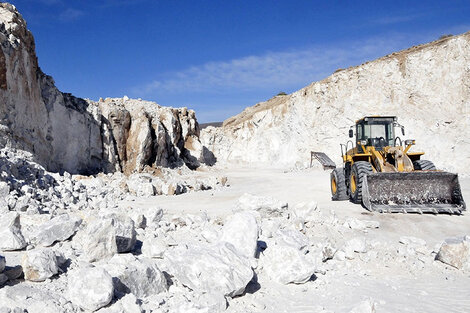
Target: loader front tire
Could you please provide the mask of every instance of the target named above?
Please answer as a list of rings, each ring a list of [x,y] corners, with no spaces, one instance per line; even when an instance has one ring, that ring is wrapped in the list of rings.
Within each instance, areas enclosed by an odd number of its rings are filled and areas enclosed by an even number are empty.
[[[343,173],[343,168],[336,168],[331,172],[330,176],[331,190],[332,197],[330,198],[334,201],[348,200],[347,190],[346,188],[344,172]]]
[[[350,175],[349,180],[349,195],[350,199],[353,203],[360,204],[362,203],[362,183],[366,175],[374,173],[372,167],[370,163],[365,161],[358,161],[353,164]]]
[[[413,162],[414,170],[428,170],[433,171],[431,170],[436,170],[436,168],[432,161],[424,160],[418,160]]]

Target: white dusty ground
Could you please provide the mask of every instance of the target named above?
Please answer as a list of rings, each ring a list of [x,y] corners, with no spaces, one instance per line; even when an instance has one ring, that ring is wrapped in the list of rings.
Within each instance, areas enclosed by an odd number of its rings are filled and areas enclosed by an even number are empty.
[[[470,212],[460,216],[454,215],[382,214],[369,212],[360,206],[346,201],[334,202],[330,200],[329,171],[314,169],[287,172],[279,169],[218,168],[200,175],[210,175],[216,174],[227,176],[229,187],[175,196],[162,196],[147,198],[137,198],[133,201],[121,202],[120,207],[146,208],[161,207],[167,216],[181,216],[187,213],[194,214],[205,212],[210,216],[224,218],[231,214],[239,198],[245,193],[261,196],[271,196],[283,202],[287,202],[290,209],[301,202],[316,201],[321,212],[334,211],[340,224],[351,218],[380,222],[379,228],[354,231],[340,227],[335,236],[343,236],[345,241],[358,235],[366,237],[368,253],[359,254],[352,260],[328,260],[325,272],[315,274],[317,278],[304,284],[278,284],[263,275],[258,275],[258,284],[249,284],[246,295],[229,300],[228,312],[348,312],[365,300],[362,312],[372,312],[370,302],[374,305],[376,312],[470,312],[470,273],[453,268],[429,257],[429,252],[437,250],[445,238],[470,234]],[[408,246],[399,242],[405,236],[409,236],[424,239],[426,248],[420,253],[418,247],[410,253]],[[312,243],[324,241],[332,230],[320,227],[306,233]],[[464,200],[470,201],[470,177],[460,177]]]

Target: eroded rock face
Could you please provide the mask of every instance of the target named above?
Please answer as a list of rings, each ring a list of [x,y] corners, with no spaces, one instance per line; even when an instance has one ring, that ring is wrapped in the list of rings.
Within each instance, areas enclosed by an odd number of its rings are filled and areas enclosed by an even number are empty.
[[[13,5],[0,2],[0,144],[28,151],[34,154],[37,161],[51,171],[66,171],[72,173],[89,173],[122,171],[126,173],[139,172],[148,166],[153,167],[159,166],[170,167],[186,165],[191,168],[197,168],[202,162],[214,163],[213,155],[199,142],[199,128],[194,111],[185,108],[177,109],[162,107],[155,103],[146,101],[131,100],[126,97],[119,99],[108,99],[98,102],[77,98],[69,94],[60,92],[56,87],[53,79],[42,72],[38,65],[33,36],[26,26],[26,22]]]
[[[108,147],[104,152],[109,163],[116,164],[126,174],[143,171],[147,167],[176,167],[185,164],[191,168],[197,168],[202,162],[212,165],[215,161],[212,154],[206,151],[199,140],[199,128],[194,111],[183,108],[173,108],[163,107],[153,102],[123,98],[108,98],[97,103],[103,115],[104,126],[107,130],[103,140],[113,147]]]
[[[101,162],[101,142],[100,125],[95,117],[98,113],[97,107],[91,106],[85,101],[60,92],[54,85],[53,79],[45,74],[40,70],[35,52],[35,44],[32,34],[27,30],[25,21],[12,5],[3,2],[0,6],[0,43],[0,113],[0,141],[2,145],[9,145],[33,152],[38,160],[52,171],[64,170],[79,172],[93,172],[100,168]]]
[[[207,127],[201,133],[202,143],[211,149],[219,161],[253,163],[258,165],[292,167],[298,163],[304,167],[309,166],[311,150],[324,151],[338,164],[342,164],[339,143],[346,144],[349,127],[360,117],[374,115],[398,115],[399,122],[406,127],[406,136],[398,135],[402,138],[417,139],[412,151],[421,151],[440,168],[469,173],[470,159],[467,154],[460,152],[470,149],[469,140],[463,140],[461,134],[468,132],[470,91],[469,85],[470,43],[470,31],[462,35],[450,37],[395,53],[361,65],[336,72],[322,81],[315,82],[289,95],[276,97],[248,108],[239,114],[226,120],[221,128]]]

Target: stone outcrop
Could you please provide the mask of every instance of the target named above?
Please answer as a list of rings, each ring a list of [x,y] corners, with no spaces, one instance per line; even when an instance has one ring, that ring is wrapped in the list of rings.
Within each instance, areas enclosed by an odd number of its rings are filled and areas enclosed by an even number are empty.
[[[100,168],[102,144],[98,116],[98,108],[89,105],[85,100],[76,98],[68,94],[61,93],[55,86],[52,78],[44,74],[39,67],[37,58],[35,54],[35,44],[32,34],[27,30],[25,21],[12,5],[3,2],[0,6],[0,104],[0,143],[30,151],[35,155],[38,161],[53,171],[65,170],[76,172],[93,172]]]
[[[450,37],[395,53],[358,66],[338,71],[321,81],[313,83],[289,95],[276,97],[246,109],[241,113],[226,120],[221,128],[207,127],[201,133],[202,142],[213,152],[219,161],[255,163],[269,166],[290,167],[300,163],[305,167],[310,161],[310,151],[324,151],[337,162],[341,164],[340,143],[345,145],[348,139],[348,130],[357,118],[370,115],[395,115],[406,128],[406,136],[399,134],[402,139],[416,139],[417,144],[411,151],[424,151],[426,159],[434,161],[438,168],[468,173],[470,166],[470,157],[467,152],[470,148],[470,140],[461,134],[467,133],[470,119],[470,32],[461,35]]]
[[[103,137],[104,147],[103,151],[104,163],[107,164],[106,171],[120,170],[127,174],[143,171],[145,167],[176,167],[185,164],[190,168],[195,169],[202,163],[214,163],[211,156],[207,157],[207,152],[199,141],[199,128],[194,111],[184,108],[176,109],[160,106],[153,102],[129,99],[125,98],[108,98],[96,103],[102,113]]]
[[[98,102],[77,98],[69,94],[60,92],[55,86],[53,78],[41,72],[35,52],[35,44],[31,32],[27,30],[25,21],[13,5],[0,2],[0,145],[26,150],[32,153],[38,162],[52,172],[65,171],[72,173],[89,173],[122,171],[126,173],[140,172],[146,167],[174,167],[186,164],[190,168],[197,168],[201,162],[214,163],[213,156],[199,141],[199,128],[194,111],[185,108],[177,109],[162,107],[153,102],[124,99],[108,99]]]

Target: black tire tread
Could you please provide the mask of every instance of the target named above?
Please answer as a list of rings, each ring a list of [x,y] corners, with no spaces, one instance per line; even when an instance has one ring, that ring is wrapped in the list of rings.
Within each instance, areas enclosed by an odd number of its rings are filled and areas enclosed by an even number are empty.
[[[332,191],[332,195],[331,200],[336,201],[348,200],[347,189],[345,181],[345,177],[344,175],[343,168],[336,168],[331,172],[330,177],[330,184],[334,176],[336,177],[337,191],[334,195]]]
[[[432,161],[426,160],[416,160],[418,161],[414,161],[413,164],[415,170],[436,170],[436,168]]]
[[[352,171],[356,170],[358,175],[357,176],[358,181],[356,186],[357,190],[356,195],[354,195],[351,191],[350,194],[350,199],[353,203],[360,204],[362,203],[362,183],[366,175],[374,173],[372,167],[370,163],[366,161],[358,161],[353,164]]]

